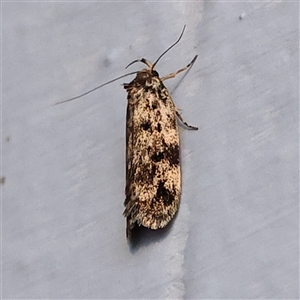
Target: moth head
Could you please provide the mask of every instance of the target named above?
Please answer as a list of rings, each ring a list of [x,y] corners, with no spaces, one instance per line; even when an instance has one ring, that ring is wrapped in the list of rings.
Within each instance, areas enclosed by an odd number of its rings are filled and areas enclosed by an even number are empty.
[[[135,79],[134,80],[137,84],[144,85],[148,82],[150,82],[152,81],[154,77],[159,78],[159,75],[157,71],[155,70],[151,70],[150,68],[148,69],[143,69],[143,70],[138,72]]]

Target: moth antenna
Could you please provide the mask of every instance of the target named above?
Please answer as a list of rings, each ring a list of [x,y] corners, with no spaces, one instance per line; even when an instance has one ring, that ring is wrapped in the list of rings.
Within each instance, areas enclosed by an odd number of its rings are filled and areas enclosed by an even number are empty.
[[[102,87],[109,84],[122,78],[131,75],[139,73],[137,72],[139,71],[136,71],[129,73],[116,78],[105,83],[84,93],[72,98],[55,103],[54,105],[56,105],[68,102],[82,97]]]
[[[183,29],[177,41],[173,44],[166,50],[162,53],[151,67],[151,71],[153,71],[155,66],[161,58],[164,55],[176,45],[181,39],[185,30],[186,26],[185,24],[183,28]]]
[[[141,62],[145,64],[150,68],[152,65],[150,62],[143,58],[141,59],[139,59],[135,60],[127,65],[125,69],[126,69],[133,64],[137,62]]]

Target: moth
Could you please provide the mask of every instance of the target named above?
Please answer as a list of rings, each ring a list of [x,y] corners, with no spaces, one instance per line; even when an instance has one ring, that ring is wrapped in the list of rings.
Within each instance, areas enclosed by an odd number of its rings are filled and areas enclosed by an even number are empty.
[[[124,204],[125,209],[123,214],[127,221],[126,235],[129,242],[132,237],[132,231],[135,226],[143,226],[154,230],[165,227],[175,215],[179,208],[181,191],[181,180],[179,134],[177,118],[189,129],[198,131],[198,128],[187,124],[182,118],[163,82],[190,68],[197,59],[197,54],[187,66],[161,78],[155,68],[159,60],[164,55],[180,41],[185,29],[185,25],[177,41],[161,54],[153,64],[144,58],[133,61],[126,68],[137,62],[143,63],[148,67],[140,71],[132,72],[112,80],[76,97],[58,103],[62,103],[73,100],[83,96],[109,83],[129,75],[136,74],[135,78],[129,83],[123,84],[127,94],[126,137],[126,185],[125,192],[126,196]]]

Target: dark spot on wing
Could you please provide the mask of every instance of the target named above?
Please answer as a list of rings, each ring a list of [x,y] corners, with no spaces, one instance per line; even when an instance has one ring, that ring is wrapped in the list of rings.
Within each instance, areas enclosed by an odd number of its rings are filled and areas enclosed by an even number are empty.
[[[150,122],[148,121],[146,122],[141,124],[141,128],[146,131],[149,130],[150,126]]]
[[[155,162],[159,162],[164,159],[165,159],[170,162],[170,166],[177,165],[179,165],[179,146],[177,145],[175,145],[171,147],[166,147],[166,150],[164,151],[155,152],[151,157],[151,160]]]
[[[179,165],[179,147],[180,146],[176,145],[173,147],[168,149],[167,155],[166,155],[171,165]]]
[[[157,125],[157,131],[160,132],[161,132],[161,128],[162,130],[161,125],[159,122]]]
[[[164,153],[162,152],[158,152],[154,153],[151,157],[151,158],[154,162],[158,162],[162,160],[164,157]]]
[[[156,89],[152,88],[154,87],[150,85],[151,86],[144,86],[143,88],[146,93],[149,92],[153,94],[155,94]]]
[[[151,171],[154,176],[156,172],[156,165],[153,164],[152,167]]]
[[[174,197],[172,193],[166,188],[165,189],[164,182],[162,181],[160,181],[158,185],[156,196],[156,200],[160,200],[161,199],[163,201],[164,205],[168,206],[172,204],[174,201]]]
[[[153,110],[157,108],[158,107],[158,103],[156,101],[152,103],[152,108]]]

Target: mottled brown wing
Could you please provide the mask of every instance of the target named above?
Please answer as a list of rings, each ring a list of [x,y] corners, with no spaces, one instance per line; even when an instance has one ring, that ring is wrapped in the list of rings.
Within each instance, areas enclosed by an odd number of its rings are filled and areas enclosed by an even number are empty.
[[[179,205],[181,186],[181,178],[179,160],[179,139],[176,118],[176,109],[172,100],[166,88],[158,77],[153,77],[148,87],[140,86],[134,81],[125,86],[128,93],[127,120],[126,129],[126,190],[125,209],[124,214],[127,219],[127,236],[130,236],[130,231],[137,224],[153,229],[164,228],[175,214]]]

